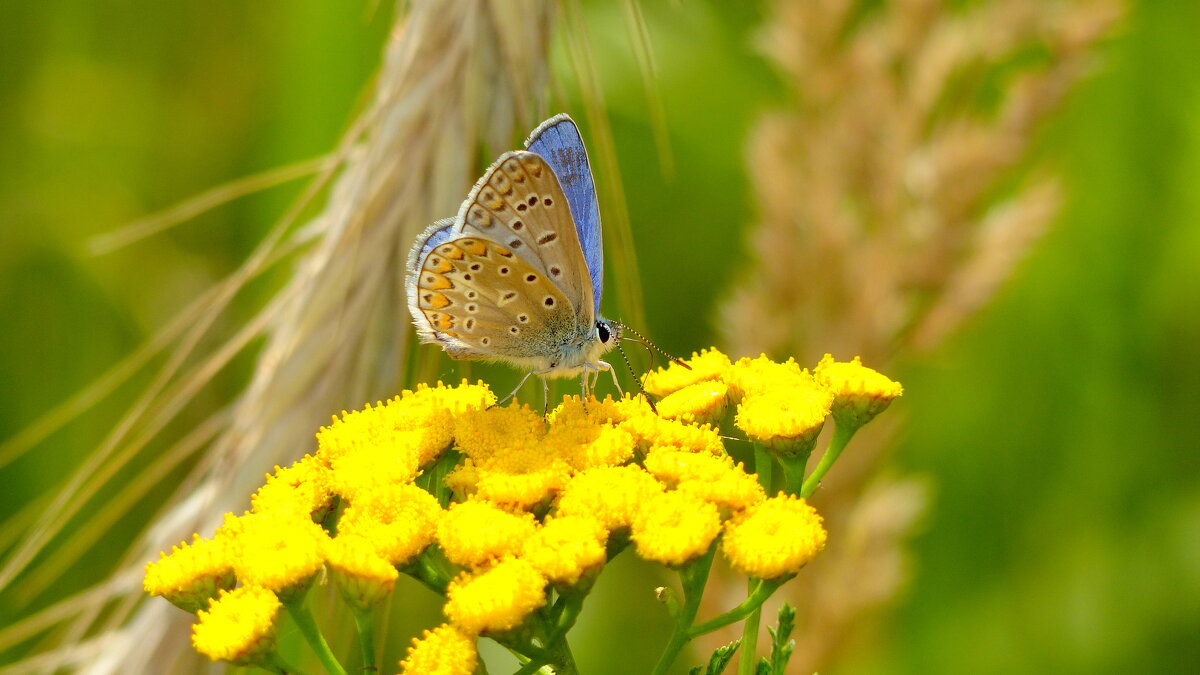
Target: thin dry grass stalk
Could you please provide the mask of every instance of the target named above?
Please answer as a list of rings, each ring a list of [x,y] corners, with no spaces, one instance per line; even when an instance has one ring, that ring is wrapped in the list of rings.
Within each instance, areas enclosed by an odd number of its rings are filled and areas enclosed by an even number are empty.
[[[427,0],[406,3],[388,44],[372,101],[347,133],[306,199],[332,180],[324,209],[304,227],[288,228],[301,203],[234,276],[187,310],[174,331],[173,355],[155,383],[81,472],[71,479],[52,503],[59,508],[28,531],[0,573],[0,587],[39,574],[30,564],[88,502],[89,495],[173,419],[229,360],[256,338],[265,342],[251,383],[237,401],[177,444],[176,462],[204,447],[202,462],[105,584],[0,631],[0,647],[54,630],[53,647],[12,667],[10,672],[43,672],[65,667],[89,673],[199,671],[188,643],[188,617],[162,602],[140,603],[140,568],[166,545],[212,528],[222,513],[245,508],[247,496],[274,464],[291,461],[310,446],[314,427],[334,411],[391,395],[403,381],[410,336],[403,287],[403,263],[416,232],[436,218],[453,214],[479,169],[479,157],[507,147],[545,111],[548,50],[555,3],[548,0]],[[263,309],[260,316],[210,353],[193,356],[216,318],[250,278],[303,246],[293,277]],[[78,540],[50,551],[69,565],[88,545]],[[161,475],[162,467],[154,466],[142,478]]]
[[[726,344],[732,354],[793,354],[810,363],[829,350],[844,358],[859,354],[882,369],[896,354],[933,348],[989,300],[1052,222],[1061,196],[1052,173],[1029,165],[1038,126],[1094,64],[1096,48],[1123,13],[1121,0],[998,0],[963,4],[932,0],[894,0],[883,4],[842,0],[778,0],[772,4],[763,44],[795,98],[793,106],[764,116],[750,142],[749,157],[761,220],[751,236],[756,264],[723,307]],[[829,548],[795,584],[793,599],[802,612],[794,672],[811,672],[828,666],[865,623],[861,619],[893,597],[905,578],[902,544],[920,517],[925,499],[919,483],[876,480],[877,461],[891,434],[875,431],[842,460],[815,500],[834,533],[853,531],[854,536],[831,537]]]

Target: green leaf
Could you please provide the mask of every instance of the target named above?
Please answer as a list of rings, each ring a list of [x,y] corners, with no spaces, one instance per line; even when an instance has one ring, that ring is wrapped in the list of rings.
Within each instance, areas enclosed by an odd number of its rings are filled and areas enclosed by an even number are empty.
[[[725,669],[731,661],[739,647],[741,641],[740,638],[724,646],[717,648],[711,656],[706,668],[702,670],[702,666],[696,666],[689,671],[689,675],[720,675]]]
[[[785,602],[779,610],[777,628],[768,627],[768,631],[771,637],[771,654],[769,663],[765,658],[760,662],[757,675],[784,675],[787,664],[794,649],[795,643],[790,637],[795,625],[795,609]]]

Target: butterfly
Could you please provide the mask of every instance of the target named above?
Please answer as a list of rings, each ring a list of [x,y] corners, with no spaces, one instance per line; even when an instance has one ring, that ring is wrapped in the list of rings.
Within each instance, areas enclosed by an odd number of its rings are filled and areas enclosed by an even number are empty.
[[[587,153],[577,126],[567,114],[559,114],[541,123],[525,141],[526,150],[505,152],[491,165],[470,191],[456,217],[436,221],[418,236],[408,256],[406,286],[409,307],[420,341],[439,345],[453,358],[505,362],[528,372],[508,399],[533,375],[548,378],[579,376],[585,399],[590,392],[589,375],[609,371],[620,393],[614,370],[600,358],[621,340],[623,325],[598,316],[603,284],[603,256],[599,207]]]

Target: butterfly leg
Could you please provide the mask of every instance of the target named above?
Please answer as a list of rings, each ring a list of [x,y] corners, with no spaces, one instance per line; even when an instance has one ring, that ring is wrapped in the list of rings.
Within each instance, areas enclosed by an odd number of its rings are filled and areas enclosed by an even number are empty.
[[[531,371],[525,374],[525,375],[514,389],[507,395],[495,403],[490,407],[499,407],[503,405],[513,398],[514,396],[531,376],[536,375],[540,376],[549,370],[541,370],[539,371]],[[543,379],[544,388],[547,386],[544,377]]]
[[[596,373],[597,382],[600,376],[599,371],[608,371],[611,376],[619,397],[623,397],[623,391],[620,385],[617,377],[615,371],[609,363],[602,361],[598,362],[599,367]]]
[[[547,377],[539,376],[543,384],[544,400],[543,417],[546,417],[548,414],[549,396],[549,387]]]

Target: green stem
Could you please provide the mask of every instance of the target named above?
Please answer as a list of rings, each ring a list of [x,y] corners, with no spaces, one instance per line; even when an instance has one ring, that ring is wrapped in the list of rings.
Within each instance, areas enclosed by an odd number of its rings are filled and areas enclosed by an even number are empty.
[[[514,673],[514,675],[531,675],[538,672],[547,662],[538,659],[534,659],[524,664],[519,670]]]
[[[801,494],[808,457],[806,454],[805,456],[792,458],[781,461],[784,475],[785,490],[786,494],[793,495]]]
[[[769,497],[772,492],[774,460],[771,454],[770,455],[760,443],[753,443],[755,463],[755,470],[759,481]]]
[[[569,594],[560,597],[559,602],[562,606],[557,613],[550,637],[553,643],[564,639],[566,635],[574,625],[582,609],[584,595]]]
[[[691,627],[698,610],[716,549],[715,541],[706,553],[680,570],[681,581],[683,586],[685,601],[681,610],[676,616],[672,635],[653,671],[653,675],[664,675],[682,650],[693,637]]]
[[[747,599],[736,607],[710,620],[692,627],[689,634],[692,638],[705,634],[744,619],[761,606],[773,593],[780,586],[790,577],[766,581],[759,580],[756,586]]]
[[[454,575],[451,565],[435,545],[430,547],[413,561],[400,570],[408,574],[434,592],[444,596],[447,588]]]
[[[555,644],[551,646],[554,657],[553,664],[556,666],[555,671],[555,675],[578,675],[578,669],[569,646],[565,639],[561,639]]]
[[[346,675],[346,671],[333,654],[320,631],[312,614],[304,602],[305,596],[301,595],[284,604],[302,634],[326,670],[332,675]]]
[[[836,424],[832,438],[829,445],[818,464],[812,473],[803,483],[799,493],[799,497],[806,498],[812,495],[819,486],[822,479],[832,466],[846,446],[858,427],[851,427],[841,424]]]
[[[355,610],[354,615],[358,633],[358,639],[362,656],[362,671],[367,672],[375,672],[379,670],[376,663],[375,645],[374,614],[373,610]]]
[[[756,650],[761,614],[761,603],[750,611],[743,625],[743,632],[741,646],[741,652],[738,671],[738,675],[754,675],[757,655]],[[748,597],[753,595],[757,584],[760,588],[763,583],[759,580],[749,579]]]

